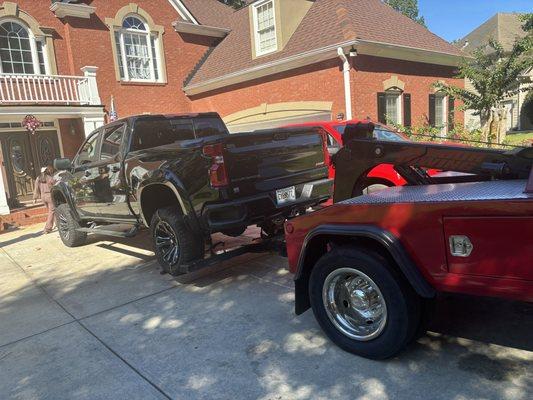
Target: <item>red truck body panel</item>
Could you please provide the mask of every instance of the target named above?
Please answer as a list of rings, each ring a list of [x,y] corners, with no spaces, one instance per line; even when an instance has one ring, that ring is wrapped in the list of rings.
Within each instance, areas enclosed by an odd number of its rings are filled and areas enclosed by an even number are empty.
[[[305,127],[318,126],[324,129],[327,133],[338,145],[338,147],[342,147],[343,144],[342,139],[342,134],[334,128],[340,126],[344,126],[348,124],[355,124],[359,122],[369,122],[366,120],[350,120],[348,121],[321,121],[304,123],[300,124],[289,125],[286,127]],[[392,165],[388,164],[383,164],[377,166],[370,171],[367,176],[372,178],[376,178],[390,182],[392,185],[397,186],[404,185],[406,182],[394,169]],[[326,160],[329,166],[329,177],[333,179],[335,176],[335,170],[331,164],[329,154]],[[400,138],[406,141],[410,140],[397,131],[390,130]]]
[[[286,234],[290,271],[296,274],[303,245],[308,232],[321,225],[372,225],[388,231],[399,240],[425,278],[437,291],[462,293],[481,296],[494,296],[523,301],[533,301],[533,195],[524,193],[527,181],[521,180],[463,183],[391,188],[380,192],[361,196],[341,202],[322,210],[292,220]],[[449,235],[467,235],[473,243],[473,251],[470,257],[455,257],[450,254]]]

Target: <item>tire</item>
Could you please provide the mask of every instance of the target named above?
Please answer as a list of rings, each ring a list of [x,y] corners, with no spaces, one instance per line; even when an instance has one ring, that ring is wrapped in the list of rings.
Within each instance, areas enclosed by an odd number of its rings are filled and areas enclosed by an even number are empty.
[[[61,240],[68,247],[76,247],[85,244],[88,233],[76,231],[81,227],[77,220],[73,217],[69,205],[64,203],[57,206],[55,210],[56,222]]]
[[[323,330],[330,339],[343,350],[369,359],[386,359],[392,357],[405,348],[415,335],[420,319],[420,299],[404,278],[386,259],[372,252],[364,252],[354,247],[340,247],[322,256],[315,265],[312,271],[309,284],[310,301],[315,317]],[[353,284],[351,290],[342,291],[347,283]],[[365,314],[355,312],[357,307]],[[347,319],[342,315],[348,315]]]
[[[391,187],[396,186],[391,182],[385,179],[373,178],[366,178],[356,183],[352,191],[352,197],[354,197],[375,192]]]
[[[199,235],[195,235],[185,222],[180,209],[175,207],[169,207],[158,210],[151,219],[150,229],[155,253],[159,263],[164,271],[174,276],[182,274],[180,266],[186,263],[202,258],[204,253],[204,239]]]

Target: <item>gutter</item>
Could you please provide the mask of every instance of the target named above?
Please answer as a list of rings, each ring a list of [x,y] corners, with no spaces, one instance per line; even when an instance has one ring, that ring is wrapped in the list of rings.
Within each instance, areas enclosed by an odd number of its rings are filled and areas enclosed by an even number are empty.
[[[467,55],[461,55],[381,42],[358,39],[347,41],[327,46],[263,64],[190,85],[184,86],[183,91],[189,96],[198,94],[282,72],[330,59],[338,57],[338,48],[342,47],[345,51],[352,47],[356,47],[359,54],[431,64],[458,67],[464,58],[472,58]]]
[[[183,89],[187,95],[193,95],[253,79],[260,77],[282,72],[321,61],[333,58],[337,55],[337,47],[349,48],[357,44],[357,39],[301,53],[295,55],[256,66],[202,82],[185,86]]]
[[[344,51],[342,47],[338,47],[337,52],[339,57],[343,63],[343,76],[344,84],[345,104],[345,108],[346,114],[345,119],[350,120],[352,119],[352,113],[351,92],[350,71],[351,67],[350,62]]]
[[[172,24],[176,32],[181,33],[185,33],[198,35],[219,38],[223,38],[229,34],[231,30],[229,29],[210,26],[204,25],[200,25],[189,22],[183,21],[176,21],[172,23]]]

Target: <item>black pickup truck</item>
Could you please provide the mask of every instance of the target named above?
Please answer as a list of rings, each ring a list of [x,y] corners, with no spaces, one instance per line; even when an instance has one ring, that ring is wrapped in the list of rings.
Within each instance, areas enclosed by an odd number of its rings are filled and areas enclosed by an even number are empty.
[[[241,235],[247,226],[258,224],[266,237],[282,233],[284,219],[303,213],[308,208],[327,200],[331,196],[332,182],[328,178],[328,168],[325,164],[326,143],[324,133],[318,128],[293,128],[257,131],[230,135],[221,118],[215,113],[178,115],[147,115],[128,117],[103,126],[90,134],[72,161],[65,159],[54,160],[61,178],[52,191],[60,237],[66,246],[78,246],[83,244],[88,233],[98,233],[116,236],[134,236],[142,226],[150,228],[156,255],[164,270],[174,275],[189,271],[182,266],[204,258],[211,246],[211,234],[217,232],[233,236]]]

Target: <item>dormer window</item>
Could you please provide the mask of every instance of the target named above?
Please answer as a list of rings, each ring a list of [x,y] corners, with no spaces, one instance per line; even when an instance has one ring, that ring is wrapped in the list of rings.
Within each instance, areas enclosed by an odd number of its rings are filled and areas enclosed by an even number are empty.
[[[274,0],[267,0],[253,5],[253,16],[255,43],[255,50],[256,56],[264,55],[273,52],[277,50],[277,41],[276,28],[275,13]]]

